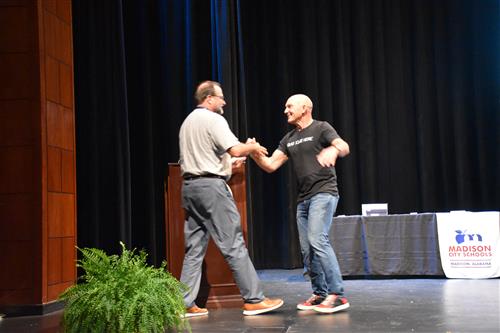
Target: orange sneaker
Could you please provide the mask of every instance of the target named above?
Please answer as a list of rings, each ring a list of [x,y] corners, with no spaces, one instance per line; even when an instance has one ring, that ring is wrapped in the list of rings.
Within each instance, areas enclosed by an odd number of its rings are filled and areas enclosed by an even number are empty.
[[[188,318],[192,317],[208,315],[209,311],[205,308],[200,308],[196,305],[194,305],[186,309],[186,312],[184,316],[184,318]]]
[[[256,315],[272,311],[282,306],[284,302],[283,301],[282,299],[273,299],[265,298],[264,300],[258,303],[245,303],[243,307],[243,315],[249,316]]]

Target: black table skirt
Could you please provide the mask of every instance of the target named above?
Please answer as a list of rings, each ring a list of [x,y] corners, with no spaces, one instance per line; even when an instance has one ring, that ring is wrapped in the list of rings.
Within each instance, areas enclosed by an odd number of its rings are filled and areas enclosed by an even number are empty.
[[[440,258],[437,232],[436,215],[431,213],[413,214],[378,216],[357,216],[335,217],[330,232],[330,240],[338,259],[343,276],[366,276],[389,275],[409,276],[413,275],[438,276],[444,276]]]

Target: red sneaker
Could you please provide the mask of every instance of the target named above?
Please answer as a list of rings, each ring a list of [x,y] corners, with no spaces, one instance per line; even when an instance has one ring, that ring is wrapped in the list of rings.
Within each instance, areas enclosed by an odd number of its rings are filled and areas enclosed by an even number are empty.
[[[309,310],[313,309],[321,303],[325,298],[325,297],[320,295],[312,294],[312,296],[304,302],[297,304],[297,309],[302,310]]]
[[[350,307],[350,305],[348,301],[345,297],[337,295],[332,294],[327,296],[321,304],[315,307],[314,306],[314,311],[316,311],[322,313],[333,313],[339,311],[344,310]]]

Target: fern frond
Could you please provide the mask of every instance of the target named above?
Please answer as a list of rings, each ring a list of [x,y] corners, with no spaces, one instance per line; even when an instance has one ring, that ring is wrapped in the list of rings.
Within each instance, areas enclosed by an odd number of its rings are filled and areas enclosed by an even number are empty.
[[[183,297],[186,287],[171,275],[166,269],[167,263],[163,261],[159,268],[147,265],[147,255],[145,251],[127,250],[124,244],[120,242],[122,249],[121,255],[108,255],[100,249],[90,248],[77,249],[82,253],[82,258],[76,264],[83,269],[84,273],[80,279],[80,283],[69,288],[60,295],[60,299],[66,302],[63,318],[63,324],[67,332],[114,332],[118,333],[157,332],[163,332],[167,328],[190,331],[189,323],[181,318],[185,311]]]

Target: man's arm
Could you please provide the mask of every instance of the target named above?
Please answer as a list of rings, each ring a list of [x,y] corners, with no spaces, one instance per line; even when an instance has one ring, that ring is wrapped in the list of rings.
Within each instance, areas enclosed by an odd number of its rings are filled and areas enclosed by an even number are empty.
[[[343,157],[347,156],[350,152],[349,145],[344,140],[340,138],[337,138],[332,141],[332,146],[336,148],[339,152],[338,156],[341,157]]]
[[[258,142],[248,142],[246,143],[240,143],[234,146],[230,147],[227,151],[232,157],[241,157],[246,156],[253,153],[256,154],[262,154],[267,155],[267,149],[259,144]]]
[[[231,157],[231,162],[232,168],[233,170],[241,167],[245,162],[247,158],[248,157]]]
[[[272,156],[268,157],[263,154],[251,154],[252,159],[256,162],[256,164],[260,167],[265,171],[269,173],[273,172],[283,165],[288,159],[287,155],[277,149],[273,152]]]
[[[325,148],[317,155],[317,159],[320,164],[324,167],[328,167],[335,166],[336,161],[338,157],[342,157],[346,156],[350,153],[349,146],[345,141],[340,138],[336,138],[331,142],[331,146]]]

